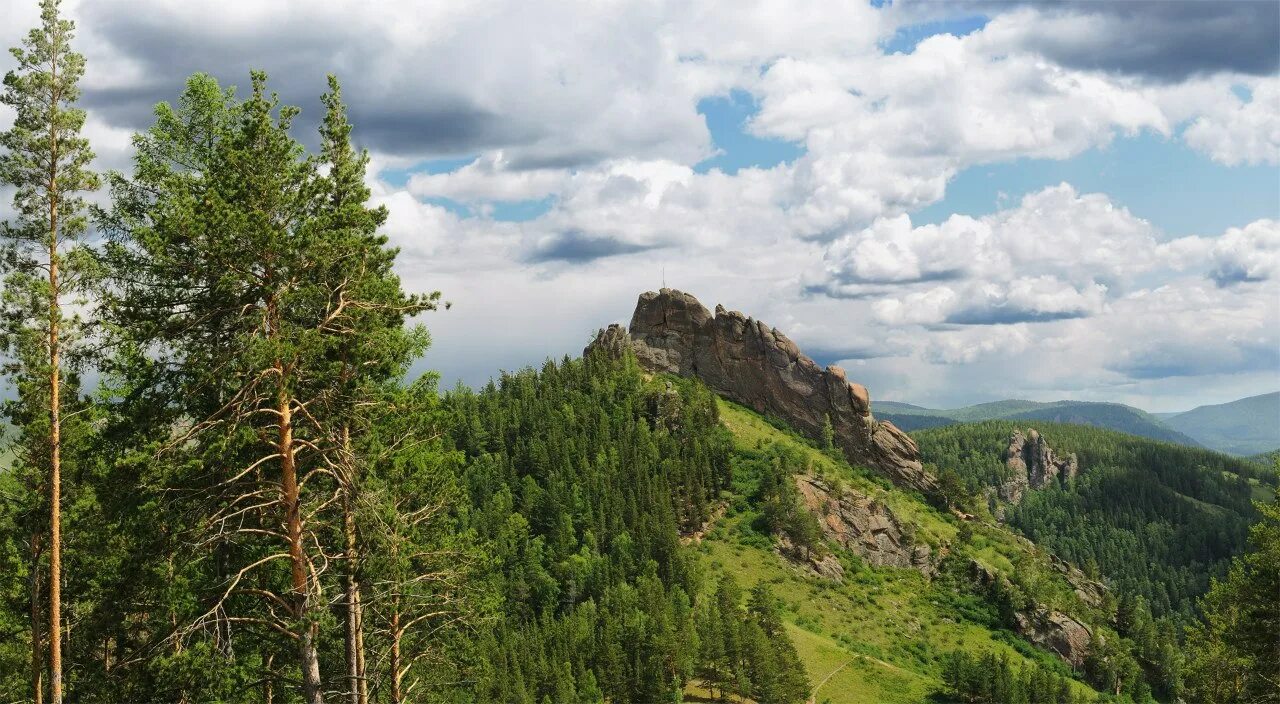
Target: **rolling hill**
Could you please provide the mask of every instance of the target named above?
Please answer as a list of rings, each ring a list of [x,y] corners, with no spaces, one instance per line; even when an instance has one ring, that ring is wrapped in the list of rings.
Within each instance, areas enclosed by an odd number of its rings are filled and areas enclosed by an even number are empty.
[[[1222,404],[1201,406],[1187,412],[1173,415],[1163,421],[1169,427],[1191,437],[1204,446],[1224,452],[1240,455],[1250,455],[1267,452],[1280,448],[1280,392],[1273,392]]]
[[[931,409],[906,403],[878,401],[873,407],[877,417],[891,422],[903,430],[911,431],[962,423],[1001,419],[1016,420],[1033,420],[1096,426],[1143,437],[1191,446],[1200,446],[1196,439],[1167,425],[1154,416],[1136,408],[1117,403],[1071,401],[1037,402],[1022,400],[1004,400],[951,409]]]

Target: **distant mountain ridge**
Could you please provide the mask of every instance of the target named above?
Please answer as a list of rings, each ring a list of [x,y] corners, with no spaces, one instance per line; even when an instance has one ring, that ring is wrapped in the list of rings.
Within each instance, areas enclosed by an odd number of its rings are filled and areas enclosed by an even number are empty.
[[[993,420],[1038,420],[1101,427],[1138,436],[1196,447],[1203,446],[1193,436],[1169,426],[1154,416],[1140,409],[1118,403],[1071,401],[1039,402],[1015,399],[973,405],[954,409],[931,409],[908,403],[885,401],[875,403],[873,409],[877,418],[890,421],[903,430],[912,431],[952,424]]]
[[[1227,453],[1241,455],[1252,455],[1268,452],[1280,448],[1280,391],[1240,399],[1229,403],[1201,406],[1183,413],[1176,414],[1164,420],[1164,424],[1195,439],[1204,446]]]

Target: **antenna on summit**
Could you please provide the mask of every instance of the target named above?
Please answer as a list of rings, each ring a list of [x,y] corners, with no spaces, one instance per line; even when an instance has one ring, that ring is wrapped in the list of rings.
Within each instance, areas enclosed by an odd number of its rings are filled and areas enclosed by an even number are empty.
[[[666,288],[665,277],[665,266],[663,266],[662,269],[662,288]]]

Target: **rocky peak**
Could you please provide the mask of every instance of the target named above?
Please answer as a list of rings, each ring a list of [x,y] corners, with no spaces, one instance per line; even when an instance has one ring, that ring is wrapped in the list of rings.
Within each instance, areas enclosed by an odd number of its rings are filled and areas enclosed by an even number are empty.
[[[1078,473],[1078,462],[1074,453],[1064,457],[1057,457],[1043,436],[1036,429],[1029,429],[1025,435],[1021,430],[1014,430],[1003,456],[1006,466],[1011,472],[1011,477],[999,488],[1000,498],[1013,503],[1018,503],[1027,489],[1043,489],[1052,481],[1068,481]]]
[[[936,479],[923,469],[918,448],[912,439],[890,423],[875,420],[865,386],[849,382],[840,366],[822,367],[801,352],[796,344],[775,328],[736,311],[717,306],[714,314],[689,294],[669,288],[641,294],[626,333],[617,324],[603,331],[588,349],[599,347],[616,352],[628,344],[645,370],[697,378],[724,397],[783,420],[798,431],[814,439],[820,438],[829,417],[837,444],[851,463],[877,468],[899,485],[931,493],[936,487]]]

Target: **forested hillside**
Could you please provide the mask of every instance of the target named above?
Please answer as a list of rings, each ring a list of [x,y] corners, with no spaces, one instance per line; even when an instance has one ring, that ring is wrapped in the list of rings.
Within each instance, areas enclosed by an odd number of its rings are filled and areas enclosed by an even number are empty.
[[[1084,426],[1036,422],[991,421],[919,431],[915,435],[928,462],[957,470],[969,491],[979,495],[1010,477],[1002,455],[1014,430],[1035,427],[1058,454],[1075,453],[1081,472],[1070,485],[1029,492],[1019,505],[1009,508],[1008,522],[1034,541],[1089,572],[1108,577],[1119,591],[1144,596],[1155,615],[1175,614],[1185,622],[1194,618],[1194,600],[1208,589],[1210,578],[1222,575],[1230,558],[1243,550],[1249,524],[1258,517],[1251,501],[1266,498],[1276,482],[1276,474],[1252,463],[1215,453]]]
[[[953,409],[930,409],[903,403],[883,402],[877,404],[877,416],[889,420],[905,430],[919,430],[953,424],[1003,419],[1044,421],[1095,426],[1134,435],[1192,446],[1200,444],[1189,435],[1167,425],[1155,416],[1133,407],[1115,403],[1069,401],[1037,402],[1018,400],[1006,400],[979,404]]]
[[[836,453],[740,406],[721,401],[721,418],[734,437],[733,484],[726,513],[698,546],[713,571],[734,573],[747,584],[775,584],[799,654],[817,690],[814,700],[842,704],[878,704],[928,701],[1021,702],[1096,701],[1098,690],[1123,691],[1118,701],[1144,701],[1152,690],[1164,699],[1177,684],[1176,637],[1141,628],[1143,643],[1118,635],[1108,624],[1115,602],[1086,605],[1046,553],[989,520],[967,520],[889,483],[874,471],[851,466]],[[929,548],[931,566],[889,566],[863,543],[831,541],[828,528],[844,512],[826,513],[819,526],[786,507],[805,505],[800,492],[777,489],[790,484],[781,478],[815,478],[833,491],[807,510],[828,511],[834,501],[846,506],[882,506],[905,531],[900,538]],[[1018,630],[1018,612],[1031,606],[1066,610],[1087,621],[1113,645],[1074,669],[1046,647],[1035,647]],[[996,576],[990,585],[976,578],[984,573]],[[1161,664],[1147,668],[1144,658]]]
[[[0,229],[0,353],[11,393],[0,406],[7,431],[0,473],[0,702],[326,704],[657,704],[687,701],[750,704],[1028,703],[1276,702],[1270,665],[1280,612],[1273,597],[1280,582],[1275,468],[1215,453],[1043,418],[1122,424],[1146,415],[1119,405],[1001,403],[957,411],[946,422],[995,412],[1021,418],[933,428],[910,437],[874,417],[869,393],[837,367],[819,367],[776,328],[670,290],[642,295],[650,313],[643,341],[614,324],[585,353],[440,394],[437,373],[410,374],[432,343],[422,317],[450,307],[440,292],[403,285],[386,231],[390,211],[373,201],[368,153],[359,148],[337,77],[329,76],[313,134],[299,135],[299,109],[282,104],[258,70],[241,93],[206,74],[193,74],[133,137],[129,171],[97,174],[78,99],[85,64],[56,0],[42,0],[39,25],[22,42],[0,98],[15,120],[0,136],[0,181],[15,205]],[[1033,422],[1040,433],[1017,437],[1036,474],[1008,491],[1010,433]],[[928,409],[900,406],[903,416],[941,423]]]
[[[1194,438],[1205,446],[1224,452],[1242,455],[1250,455],[1280,448],[1280,391],[1241,399],[1230,403],[1202,406],[1180,414],[1175,414],[1164,420],[1166,425]]]
[[[708,521],[731,480],[730,438],[719,422],[715,397],[698,385],[645,381],[632,359],[613,361],[599,354],[505,376],[478,393],[459,388],[444,401],[451,417],[449,437],[465,462],[466,524],[486,547],[498,606],[495,620],[477,643],[478,681],[467,701],[484,702],[648,702],[670,701],[694,677],[761,701],[798,702],[808,690],[794,652],[777,619],[775,599],[767,588],[751,592],[750,605],[729,574],[706,574],[679,537]]]

